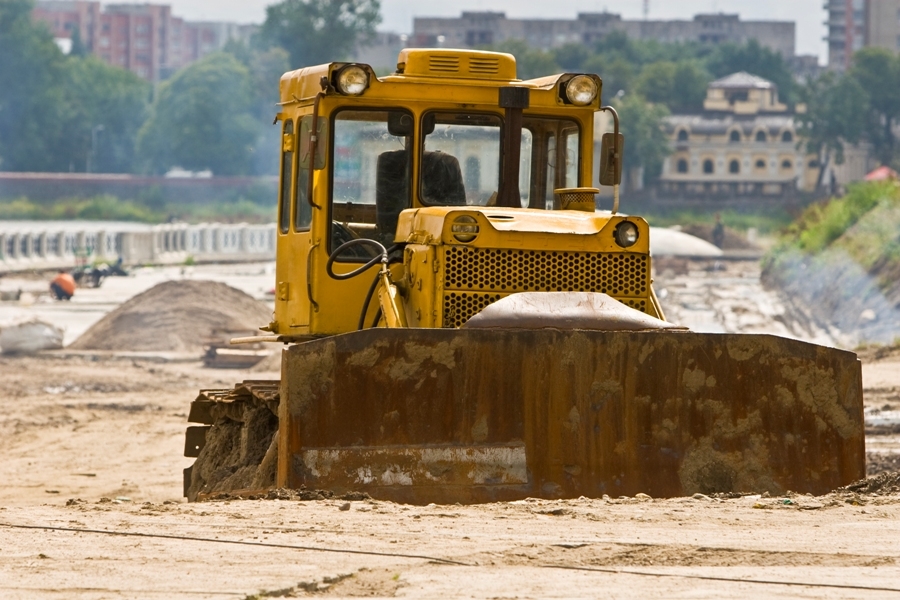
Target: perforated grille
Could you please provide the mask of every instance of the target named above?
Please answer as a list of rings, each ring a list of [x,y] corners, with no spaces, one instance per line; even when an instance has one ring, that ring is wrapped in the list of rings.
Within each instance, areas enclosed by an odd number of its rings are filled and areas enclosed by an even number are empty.
[[[444,328],[457,328],[461,326],[470,318],[489,305],[495,302],[505,295],[495,294],[447,292],[444,296],[444,310],[443,324]]]
[[[459,328],[473,316],[489,305],[509,295],[505,293],[497,294],[470,292],[445,292],[443,307],[443,328]],[[647,313],[647,301],[642,299],[616,298],[621,302],[634,309]]]
[[[501,249],[485,249],[451,246],[445,248],[445,289],[452,290],[492,291],[508,293],[524,291],[577,291],[600,292],[617,297],[644,297],[648,296],[649,280],[648,256],[635,254],[540,251]]]
[[[487,306],[512,293],[527,291],[582,291],[606,293],[636,310],[647,313],[650,278],[648,256],[635,254],[540,251],[501,249],[483,249],[460,246],[450,246],[444,248],[444,280],[443,327],[459,327]]]

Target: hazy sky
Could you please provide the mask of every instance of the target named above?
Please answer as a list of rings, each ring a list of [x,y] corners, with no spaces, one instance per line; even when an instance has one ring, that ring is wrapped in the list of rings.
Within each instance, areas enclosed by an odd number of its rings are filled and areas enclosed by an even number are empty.
[[[458,16],[462,10],[489,10],[505,12],[509,17],[575,18],[577,12],[598,12],[606,10],[634,19],[642,17],[643,0],[457,0],[451,3],[444,0],[381,0],[383,20],[379,29],[401,33],[411,32],[413,16]],[[649,0],[649,18],[654,19],[689,19],[698,12],[715,12],[738,13],[744,20],[788,20],[796,22],[797,50],[798,54],[817,54],[824,64],[826,56],[826,47],[822,39],[826,32],[823,24],[826,17],[821,0]],[[211,20],[234,21],[245,23],[260,22],[264,19],[266,5],[271,4],[273,0],[153,0],[154,2],[171,4],[176,15],[192,20]],[[147,0],[114,0],[118,2],[139,2]]]

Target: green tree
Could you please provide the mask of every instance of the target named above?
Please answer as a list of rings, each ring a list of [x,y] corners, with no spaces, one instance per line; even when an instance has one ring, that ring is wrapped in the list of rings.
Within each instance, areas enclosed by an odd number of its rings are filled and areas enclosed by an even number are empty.
[[[0,5],[0,99],[0,169],[18,171],[67,170],[67,166],[56,148],[60,135],[59,118],[64,110],[60,80],[62,76],[64,58],[47,29],[34,23],[31,18],[32,0],[1,0]]]
[[[583,66],[585,62],[591,55],[590,50],[582,44],[573,43],[569,43],[550,51],[555,62],[564,70],[568,72],[579,72],[583,70]]]
[[[585,72],[599,75],[603,83],[603,92],[604,102],[608,102],[621,91],[625,93],[632,91],[635,74],[635,68],[631,63],[622,57],[616,56],[609,60],[599,55],[593,55],[585,61],[583,68]]]
[[[668,61],[658,61],[645,66],[635,84],[635,91],[651,102],[664,104],[673,112],[680,113],[698,111],[702,108],[706,87],[710,80],[710,75],[695,61],[672,62]]]
[[[292,67],[297,68],[345,59],[359,43],[369,40],[375,33],[375,27],[381,21],[379,0],[283,0],[266,8],[266,19],[255,38],[257,44],[264,48],[280,46],[288,52]]]
[[[129,71],[108,65],[94,57],[79,58],[70,56],[65,63],[65,74],[63,80],[65,112],[62,118],[65,135],[57,146],[75,170],[87,170],[88,164],[92,172],[128,172],[135,169],[135,149],[138,130],[146,119],[152,86]]]
[[[613,103],[619,115],[620,131],[626,136],[623,170],[628,176],[624,178],[626,185],[642,186],[644,182],[659,177],[665,159],[671,151],[668,138],[663,128],[664,118],[670,114],[668,110],[663,104],[653,104],[636,94],[626,94],[622,97],[616,99]]]
[[[531,48],[524,40],[512,39],[484,48],[494,51],[512,54],[516,59],[517,77],[521,79],[531,79],[559,73],[563,70],[556,62],[553,53]]]
[[[719,78],[738,72],[744,71],[771,81],[777,85],[780,98],[789,104],[793,104],[795,100],[795,83],[789,67],[783,57],[775,51],[760,45],[758,41],[754,39],[743,45],[723,44],[716,46],[712,51],[706,61],[707,68],[714,77]]]
[[[831,161],[839,165],[844,163],[844,143],[857,144],[864,133],[867,120],[869,100],[865,90],[853,77],[836,75],[831,71],[818,78],[809,82],[800,92],[800,97],[806,105],[806,111],[797,115],[799,122],[798,133],[807,152],[818,156],[821,166],[817,185],[820,189],[823,184],[823,177]]]
[[[270,175],[278,173],[280,152],[281,128],[272,124],[274,115],[278,112],[276,104],[279,100],[279,81],[281,76],[290,69],[287,51],[279,47],[263,49],[232,39],[223,50],[233,55],[246,67],[251,77],[254,96],[253,102],[256,112],[256,139],[251,160],[252,167],[250,173],[256,175]]]
[[[874,147],[877,156],[883,164],[891,164],[895,157],[895,137],[892,130],[900,117],[900,59],[891,51],[881,48],[865,48],[853,54],[853,62],[850,73],[866,92],[869,98],[867,137]]]
[[[252,158],[258,130],[250,72],[233,55],[216,52],[180,71],[160,87],[149,118],[138,133],[138,148],[150,172],[163,173],[175,166],[194,171],[210,169],[215,175],[243,175],[252,171]]]

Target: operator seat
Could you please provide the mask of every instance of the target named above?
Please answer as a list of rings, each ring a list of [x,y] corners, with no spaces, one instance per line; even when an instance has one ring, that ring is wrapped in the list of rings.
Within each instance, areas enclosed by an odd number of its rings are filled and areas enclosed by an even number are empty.
[[[405,149],[382,152],[378,157],[376,164],[376,188],[375,192],[376,216],[376,226],[380,237],[392,242],[395,233],[400,212],[410,206],[409,183],[409,152]]]
[[[376,164],[376,188],[375,192],[376,214],[376,223],[379,234],[383,237],[392,240],[395,233],[400,212],[410,206],[409,183],[409,154],[407,150],[385,151],[378,156]],[[426,151],[423,156],[422,175],[422,189],[423,201],[428,204],[445,205],[466,205],[466,196],[461,169],[457,157],[438,151]]]

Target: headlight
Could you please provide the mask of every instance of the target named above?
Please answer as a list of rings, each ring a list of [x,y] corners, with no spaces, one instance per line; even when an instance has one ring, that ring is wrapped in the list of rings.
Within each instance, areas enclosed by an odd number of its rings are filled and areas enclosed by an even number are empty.
[[[591,104],[596,98],[598,91],[598,86],[596,82],[592,77],[585,75],[578,75],[567,82],[565,92],[567,99],[573,104],[577,106],[585,106]]]
[[[454,220],[451,226],[451,231],[455,239],[463,243],[467,243],[473,241],[479,233],[479,226],[475,218],[469,215],[461,215]]]
[[[367,70],[357,65],[349,65],[342,68],[338,73],[336,79],[336,86],[339,92],[343,94],[356,96],[362,94],[367,88],[369,83]]]
[[[623,248],[627,248],[633,246],[638,241],[639,235],[638,227],[634,223],[627,221],[621,221],[616,227],[614,231],[614,237],[617,244]]]

